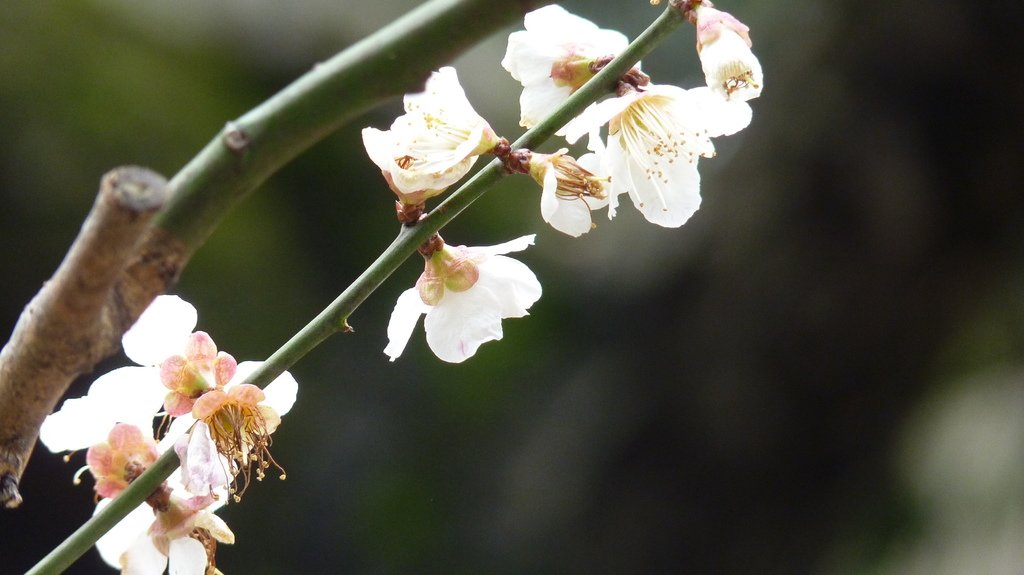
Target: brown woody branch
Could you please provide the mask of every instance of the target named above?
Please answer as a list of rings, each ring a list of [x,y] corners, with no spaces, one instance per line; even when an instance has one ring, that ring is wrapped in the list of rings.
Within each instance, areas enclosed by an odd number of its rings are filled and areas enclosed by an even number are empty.
[[[184,260],[183,251],[160,230],[149,226],[150,220],[168,199],[167,182],[162,176],[144,168],[123,166],[106,174],[102,179],[98,197],[79,234],[55,274],[24,309],[7,344],[0,353],[0,506],[17,507],[22,499],[17,486],[37,438],[40,424],[76,377],[91,370],[98,361],[118,351],[121,336],[157,294],[175,280]]]

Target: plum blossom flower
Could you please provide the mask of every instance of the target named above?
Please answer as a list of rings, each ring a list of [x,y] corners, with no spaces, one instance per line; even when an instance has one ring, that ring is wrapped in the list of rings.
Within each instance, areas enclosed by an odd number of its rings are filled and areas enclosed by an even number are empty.
[[[608,62],[627,47],[628,39],[617,31],[601,29],[588,20],[574,15],[557,5],[548,5],[526,14],[524,21],[526,30],[514,32],[509,36],[507,50],[501,64],[524,88],[520,98],[521,110],[520,126],[530,128],[548,115],[596,73],[598,61]]]
[[[463,91],[454,68],[445,67],[433,73],[426,83],[425,92],[406,95],[404,99],[406,113],[395,120],[387,132],[368,127],[362,131],[364,145],[370,158],[381,170],[389,185],[403,204],[421,204],[427,199],[437,195],[464,176],[475,162],[478,156],[493,149],[501,141],[488,123],[476,113]]]
[[[393,361],[401,355],[421,315],[427,314],[424,324],[428,346],[441,360],[456,363],[473,356],[483,342],[502,339],[501,319],[526,316],[530,306],[539,299],[542,289],[535,275],[523,263],[502,254],[524,250],[534,242],[535,235],[528,235],[506,243],[488,247],[442,246],[427,258],[424,271],[416,285],[399,296],[388,327],[389,342],[384,351]]]
[[[168,390],[161,382],[161,362],[185,351],[198,318],[195,308],[177,296],[158,296],[122,338],[125,354],[139,366],[118,368],[97,378],[90,387],[86,396],[65,401],[60,410],[47,417],[40,429],[40,440],[53,452],[79,450],[105,441],[112,427],[117,423],[129,423],[143,430],[152,429],[153,419],[167,395]]]
[[[567,155],[568,149],[563,148],[553,154],[532,153],[529,162],[529,174],[542,186],[541,211],[544,220],[558,230],[575,238],[593,229],[592,211],[608,205],[609,177],[598,175],[604,172],[600,156],[596,153],[588,153],[576,160]]]
[[[253,477],[261,481],[271,464],[279,469],[283,480],[284,472],[270,454],[271,435],[281,423],[281,416],[289,412],[296,399],[298,385],[293,376],[286,371],[263,389],[240,382],[257,369],[262,362],[241,362],[238,366],[235,378],[221,389],[212,390],[202,395],[195,403],[190,413],[175,419],[168,432],[168,437],[174,438],[174,448],[181,462],[183,484],[188,491],[196,495],[205,495],[222,486],[230,487],[235,499],[239,500]]]
[[[145,432],[132,424],[118,423],[110,432],[106,442],[96,444],[89,448],[86,455],[87,466],[96,480],[95,491],[100,497],[109,498],[114,497],[126,488],[129,483],[155,462],[158,456],[157,446],[150,429]]]
[[[751,50],[752,43],[749,36],[749,28],[729,13],[723,12],[702,3],[694,9],[697,32],[697,49],[706,78],[707,85],[717,94],[728,100],[745,101],[760,96],[763,84],[763,74],[761,65]]]
[[[181,491],[180,486],[169,487],[166,483],[147,503],[136,508],[97,541],[96,547],[105,562],[127,574],[138,575],[161,575],[169,567],[171,574],[192,575],[204,575],[218,572],[215,566],[216,543],[234,544],[234,535],[225,522],[213,513],[225,502],[208,497],[191,497]],[[98,503],[94,514],[100,512],[111,500],[105,498]]]
[[[611,189],[609,193],[609,213],[613,213],[617,206],[617,196],[626,193],[648,221],[666,227],[678,227],[685,223],[700,206],[698,157],[713,157],[714,147],[709,138],[736,133],[748,125],[751,119],[751,108],[743,101],[728,101],[714,94],[707,87],[687,90],[673,86],[653,84],[640,89],[629,90],[620,96],[592,105],[559,132],[572,144],[584,134],[590,134],[593,141],[601,125],[609,123],[606,159],[607,172],[611,179]]]

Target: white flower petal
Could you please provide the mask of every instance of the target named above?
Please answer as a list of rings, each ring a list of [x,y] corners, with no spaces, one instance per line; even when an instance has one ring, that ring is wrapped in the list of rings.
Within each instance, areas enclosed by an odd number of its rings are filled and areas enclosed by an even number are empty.
[[[737,100],[727,100],[706,87],[700,87],[688,91],[694,105],[699,111],[699,116],[710,137],[727,136],[732,135],[748,126],[752,119],[752,110],[748,102]]]
[[[187,434],[192,425],[196,423],[196,421],[189,412],[184,415],[174,418],[158,445],[158,451],[162,453],[173,447],[177,439]]]
[[[502,332],[500,310],[501,303],[492,292],[475,284],[474,288],[461,292],[447,291],[439,304],[429,311],[425,320],[425,327],[427,343],[436,356],[444,361],[455,363],[461,362],[473,355],[483,342],[502,339]]]
[[[194,495],[208,495],[212,488],[222,487],[231,483],[227,473],[228,466],[219,453],[216,445],[210,435],[209,428],[204,422],[198,422],[192,430],[190,434],[181,436],[175,441],[174,448],[179,458],[182,470],[181,479],[184,489]]]
[[[545,221],[550,223],[551,218],[555,215],[559,207],[559,200],[557,194],[558,181],[556,172],[551,166],[545,171],[541,197],[541,211],[542,217]]]
[[[264,388],[265,399],[262,403],[272,408],[280,416],[287,414],[293,406],[297,397],[298,384],[294,377],[287,371],[285,371]],[[263,362],[242,362],[239,366],[240,370],[243,364],[254,364],[253,369]]]
[[[212,512],[203,512],[197,517],[195,525],[201,528],[207,529],[210,533],[218,542],[228,544],[234,544],[235,540],[235,536],[228,526],[222,519]],[[212,511],[212,505],[208,510]]]
[[[634,204],[649,222],[666,227],[680,227],[693,215],[700,205],[699,184],[700,180],[696,165],[685,161],[677,161],[665,166],[664,178],[650,177],[636,162],[634,158],[622,152],[620,146],[613,145],[609,148],[612,160],[618,168],[612,174],[613,180],[625,187]],[[614,160],[618,154],[624,154],[622,158]]]
[[[566,199],[555,198],[556,209],[549,214],[544,216],[544,220],[557,230],[573,237],[578,237],[590,231],[593,227],[592,216],[592,208],[588,207],[587,201],[582,198]],[[542,203],[542,212],[544,207]]]
[[[189,537],[183,537],[169,541],[169,562],[168,569],[169,575],[205,575],[207,562],[207,555],[202,543]]]
[[[399,297],[391,316],[387,330],[389,341],[383,352],[393,361],[402,354],[421,315],[430,311],[432,308],[423,302],[417,289],[414,287],[402,293]]]
[[[140,365],[149,366],[157,365],[170,356],[181,353],[186,340],[197,324],[197,312],[193,306],[177,296],[162,295],[157,297],[143,313],[132,327],[123,336],[122,343],[126,355],[133,361]]]
[[[528,315],[527,310],[542,296],[542,288],[534,273],[522,262],[508,257],[497,255],[480,264],[480,276],[474,289],[483,288],[492,293],[499,303],[500,317],[505,318],[514,318]]]
[[[572,91],[569,86],[558,86],[549,81],[523,89],[520,99],[521,114],[520,127],[531,128],[552,113],[571,95]]]
[[[154,417],[161,407],[168,391],[160,381],[159,369],[154,367],[125,367],[116,369],[98,378],[90,387],[88,395],[99,402],[112,405],[111,410],[117,422],[131,423],[144,430],[151,430]]]
[[[552,37],[570,37],[595,31],[599,28],[591,21],[573,14],[556,4],[550,4],[527,13],[524,17],[524,28],[536,35]]]
[[[69,399],[64,402],[60,410],[46,417],[40,429],[39,439],[51,452],[73,451],[87,448],[106,441],[111,430],[116,421],[109,406],[88,397]]]
[[[631,92],[622,96],[608,99],[588,106],[583,112],[560,129],[556,134],[565,137],[568,143],[573,144],[582,136],[590,133],[606,124],[613,118],[619,115],[643,94],[637,92]]]
[[[461,85],[454,67],[446,66],[432,73],[426,82],[424,91],[419,93],[405,94],[404,99],[405,109],[410,112],[417,111],[443,116],[449,115],[457,117],[479,117],[469,102]]]
[[[484,261],[490,256],[522,251],[534,244],[536,234],[530,234],[513,240],[492,246],[483,246],[466,248],[473,260],[479,262]]]
[[[113,567],[121,567],[121,557],[142,538],[149,541],[147,533],[155,518],[153,511],[147,504],[142,504],[132,511],[100,538],[96,543],[96,547],[104,561]],[[99,513],[110,503],[111,499],[104,499],[98,502],[93,514]]]
[[[523,31],[510,33],[506,53],[501,63],[502,67],[506,69],[514,79],[520,82],[523,86],[538,85],[542,83],[554,84],[550,80],[552,63],[565,53],[564,49],[554,44],[536,41],[536,34]]]
[[[370,159],[383,171],[390,172],[393,168],[393,163],[392,150],[396,147],[392,133],[379,130],[371,127],[367,127],[362,130],[362,137],[365,148]]]
[[[167,558],[157,549],[149,535],[144,533],[138,537],[136,541],[121,557],[121,575],[162,575],[167,565]]]

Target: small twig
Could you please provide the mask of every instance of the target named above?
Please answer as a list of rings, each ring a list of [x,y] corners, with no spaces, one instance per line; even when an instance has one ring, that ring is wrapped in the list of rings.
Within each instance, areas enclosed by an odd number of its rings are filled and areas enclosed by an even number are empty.
[[[78,236],[54,275],[26,307],[16,325],[10,340],[0,353],[0,505],[16,508],[21,502],[18,483],[37,438],[39,426],[74,379],[117,349],[121,335],[138,314],[127,308],[120,294],[130,295],[134,289],[113,290],[128,265],[152,217],[164,204],[167,198],[166,180],[154,172],[140,167],[123,167],[110,172],[103,177],[97,199]]]

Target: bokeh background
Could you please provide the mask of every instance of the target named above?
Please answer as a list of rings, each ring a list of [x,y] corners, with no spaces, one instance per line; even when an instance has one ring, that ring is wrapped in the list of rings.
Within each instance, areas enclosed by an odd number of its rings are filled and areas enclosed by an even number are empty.
[[[447,229],[452,243],[487,245],[536,231],[537,245],[521,255],[543,281],[544,295],[526,319],[505,321],[505,336],[462,365],[445,365],[430,354],[419,330],[401,360],[390,364],[382,353],[391,306],[423,269],[412,260],[352,316],[355,334],[332,338],[292,370],[302,385],[298,402],[275,437],[274,452],[289,478],[263,482],[223,513],[239,540],[217,554],[225,573],[427,573],[1020,574],[1024,564],[1024,71],[1016,52],[1022,21],[1017,4],[857,0],[721,1],[749,25],[767,78],[749,130],[717,142],[719,157],[702,163],[704,206],[684,228],[668,230],[646,224],[630,206],[582,239],[570,239],[541,224],[536,186],[526,177],[509,178]],[[6,338],[20,310],[56,267],[91,204],[101,174],[118,164],[141,164],[171,176],[229,120],[240,115],[322,60],[419,3],[414,1],[312,0],[297,5],[269,0],[91,0],[76,2],[8,2],[0,12],[0,322]],[[335,134],[280,172],[231,215],[191,262],[176,290],[200,309],[200,326],[239,359],[263,359],[337,295],[390,241],[396,230],[389,193],[360,145],[361,126],[386,127],[401,108],[396,100]],[[70,484],[83,454],[68,463],[38,448],[24,479],[22,508],[0,513],[0,573],[21,573],[92,514],[91,487]],[[518,136],[518,85],[498,67],[506,38],[502,32],[455,62],[470,99],[503,135]],[[690,29],[683,28],[643,63],[656,81],[691,87],[703,83]],[[642,0],[565,1],[571,10],[635,37],[659,12]],[[110,573],[93,550],[68,572]],[[99,373],[127,363],[116,356],[99,367]],[[83,394],[91,379],[83,378],[69,394]]]

